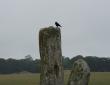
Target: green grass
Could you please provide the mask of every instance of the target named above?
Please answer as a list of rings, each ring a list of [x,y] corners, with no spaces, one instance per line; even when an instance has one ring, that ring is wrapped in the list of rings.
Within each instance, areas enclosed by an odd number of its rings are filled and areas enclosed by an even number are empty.
[[[110,72],[93,72],[90,74],[90,78],[89,85],[110,85]]]
[[[0,75],[0,85],[41,85],[39,83],[40,79],[38,78],[40,78],[40,74],[10,74],[8,75]]]
[[[39,80],[40,82],[40,74],[34,74],[30,73],[24,74],[26,73],[22,74],[24,73],[20,74],[12,74],[4,75],[0,75],[0,85],[40,85]],[[110,85],[110,72],[91,72],[90,78],[89,85]],[[65,85],[66,85],[67,82],[69,77],[70,71],[65,71],[65,75],[63,76],[65,76],[64,81],[65,79]]]

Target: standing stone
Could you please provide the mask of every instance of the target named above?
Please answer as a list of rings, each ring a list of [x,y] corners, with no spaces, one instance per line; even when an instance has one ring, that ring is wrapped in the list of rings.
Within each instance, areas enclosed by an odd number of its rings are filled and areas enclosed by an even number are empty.
[[[39,48],[40,52],[41,64],[40,63],[41,67],[40,81],[40,85],[64,85],[64,75],[62,63],[62,59],[61,44],[61,37],[60,28],[55,28],[51,26],[50,27],[44,28],[42,28],[39,32]]]
[[[72,67],[71,73],[68,81],[68,85],[88,85],[89,81],[90,74],[90,70],[89,67],[85,61],[81,59],[80,59],[76,61],[75,61]]]

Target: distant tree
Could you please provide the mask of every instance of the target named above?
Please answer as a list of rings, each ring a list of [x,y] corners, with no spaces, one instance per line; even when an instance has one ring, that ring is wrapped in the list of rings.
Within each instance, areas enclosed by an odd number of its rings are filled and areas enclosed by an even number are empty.
[[[74,62],[79,59],[84,59],[82,55],[78,55],[72,58],[71,58],[70,62],[72,66]]]
[[[34,73],[39,73],[40,71],[40,59],[35,59],[34,61],[31,55],[27,55],[26,57],[25,55],[25,59],[22,59],[18,60],[10,58],[6,60],[2,58],[0,58],[0,74],[3,74],[16,73],[14,72],[18,73],[22,71],[26,71]],[[102,72],[109,71],[110,73],[110,57],[106,58],[107,57],[100,57],[102,58],[95,56],[89,56],[83,57],[82,55],[78,55],[74,57],[70,59],[71,58],[62,56],[62,63],[65,70],[67,70],[71,69],[71,67],[76,60],[80,59],[84,59],[86,61],[90,68],[91,72],[99,72],[97,71]]]
[[[33,59],[31,55],[27,55],[26,57],[25,55],[25,59],[31,61],[33,61]]]
[[[34,65],[33,69],[33,73],[40,73],[40,66],[38,65]]]
[[[36,59],[33,61],[32,68],[32,72],[35,73],[40,73],[40,59]]]
[[[7,63],[5,59],[1,58],[0,59],[0,74],[4,74],[7,73]]]
[[[20,60],[17,60],[10,58],[7,60],[8,66],[8,73],[16,73],[14,72],[19,73],[21,70],[22,72],[22,64]]]
[[[69,70],[71,67],[71,65],[69,57],[65,57],[63,56],[62,58],[63,66],[65,70]]]
[[[33,72],[33,67],[32,69],[33,65],[33,61],[34,63],[32,56],[30,55],[28,55],[24,57],[26,58],[21,60],[22,64],[22,68],[24,68],[22,70],[26,71]]]
[[[84,59],[87,63],[89,66],[91,71],[96,71],[97,67],[96,61],[97,59],[97,57],[91,56],[86,56]]]

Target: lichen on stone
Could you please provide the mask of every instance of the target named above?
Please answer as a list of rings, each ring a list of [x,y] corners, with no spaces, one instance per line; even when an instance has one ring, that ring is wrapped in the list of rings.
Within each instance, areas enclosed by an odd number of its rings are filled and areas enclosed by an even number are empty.
[[[61,35],[60,28],[56,28],[52,26],[46,28],[42,28],[39,32],[39,47],[41,62],[41,66],[40,85],[64,85],[64,76],[62,63],[62,59],[61,44]]]
[[[85,61],[81,59],[80,59],[76,61],[75,61],[72,67],[71,71],[67,85],[88,85],[90,75],[90,71],[89,67]]]

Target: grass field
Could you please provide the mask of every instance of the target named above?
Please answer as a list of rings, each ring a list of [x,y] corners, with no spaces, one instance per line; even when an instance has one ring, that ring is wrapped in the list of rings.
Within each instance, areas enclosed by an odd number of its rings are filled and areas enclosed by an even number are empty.
[[[41,85],[39,83],[40,79],[38,78],[40,78],[40,74],[25,73],[20,73],[22,74],[14,74],[4,75],[0,75],[0,85]],[[91,72],[90,78],[89,85],[110,85],[110,72]],[[65,80],[65,85],[66,85],[66,83],[67,83],[70,72],[71,71],[65,71],[65,75],[63,76],[65,76],[64,80]]]

